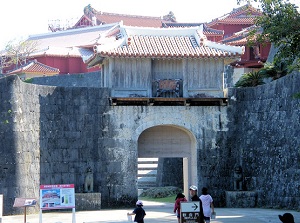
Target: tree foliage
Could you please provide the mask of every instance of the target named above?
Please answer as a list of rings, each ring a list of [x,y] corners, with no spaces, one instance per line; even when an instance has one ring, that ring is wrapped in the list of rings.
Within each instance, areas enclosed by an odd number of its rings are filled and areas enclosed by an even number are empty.
[[[250,34],[249,39],[254,39],[253,37],[255,36],[255,41],[264,43],[268,41],[272,43],[278,50],[274,58],[274,63],[279,63],[284,60],[290,69],[300,69],[300,16],[297,5],[293,4],[288,0],[253,0],[256,2],[260,2],[262,10],[263,15],[256,18],[255,24],[257,28]],[[246,0],[237,0],[238,4]]]
[[[0,58],[0,70],[1,70],[6,67],[10,67],[15,64],[15,68],[16,68],[23,65],[27,63],[29,58],[32,53],[36,51],[38,45],[38,41],[21,41],[17,42],[13,41],[11,41],[6,45],[4,53],[3,51]]]
[[[265,84],[264,80],[263,82],[264,76],[258,71],[254,71],[247,73],[243,74],[243,76],[236,82],[235,87],[254,87],[260,85]]]

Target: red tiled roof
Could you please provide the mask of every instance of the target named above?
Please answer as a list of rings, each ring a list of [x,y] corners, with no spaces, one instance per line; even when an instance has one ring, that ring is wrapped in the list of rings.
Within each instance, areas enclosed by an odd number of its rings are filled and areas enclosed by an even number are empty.
[[[247,4],[234,10],[227,14],[221,17],[217,18],[213,20],[209,23],[207,24],[209,28],[210,27],[217,24],[246,24],[253,25],[256,17],[261,15],[262,14],[260,10],[255,8],[252,6]]]
[[[140,58],[220,58],[237,57],[243,54],[243,47],[237,47],[220,44],[207,40],[199,27],[187,28],[174,28],[164,29],[129,27],[120,27],[120,31],[122,34],[122,38],[117,39],[109,44],[105,45],[98,45],[94,47],[96,53],[86,62],[89,63],[100,57],[102,58],[109,57]]]
[[[220,41],[221,43],[230,45],[235,46],[242,46],[247,44],[248,40],[249,32],[254,29],[255,29],[256,26],[251,26],[246,28],[241,31],[235,33],[231,36]]]
[[[225,19],[217,20],[216,20],[212,22],[208,25],[211,26],[212,26],[212,23],[215,24],[226,24],[237,25],[241,24],[252,25],[254,24],[255,18],[223,18]]]
[[[52,75],[59,74],[59,69],[51,67],[36,61],[37,60],[30,62],[27,64],[19,68],[8,73],[9,74],[25,74],[23,73],[30,74],[48,74]]]
[[[160,17],[142,16],[136,15],[120,14],[114,13],[100,12],[96,12],[98,13],[94,14],[96,19],[96,25],[100,25],[114,23],[118,23],[122,21],[124,25],[132,26],[145,27],[157,27],[155,28],[161,27],[164,20]],[[84,15],[80,18],[80,19],[74,26],[73,28],[87,27],[92,26],[93,22],[88,16]]]
[[[115,13],[99,12],[95,15],[97,19],[101,24],[115,23],[118,22],[123,21],[123,24],[129,26],[148,27],[161,27],[163,19],[160,17],[140,16],[136,15],[119,14]]]

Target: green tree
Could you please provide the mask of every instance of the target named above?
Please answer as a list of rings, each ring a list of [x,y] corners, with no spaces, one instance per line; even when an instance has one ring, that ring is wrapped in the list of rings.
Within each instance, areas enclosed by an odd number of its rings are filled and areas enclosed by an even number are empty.
[[[290,70],[296,69],[300,70],[300,16],[297,5],[293,4],[288,0],[252,0],[255,2],[260,2],[263,15],[256,19],[255,24],[257,28],[253,30],[249,36],[249,39],[259,42],[263,43],[268,41],[272,43],[278,50],[274,58],[274,63],[279,63],[283,61],[287,64]],[[246,0],[237,0],[238,4]]]
[[[243,76],[236,82],[235,87],[254,87],[260,85],[265,84],[264,80],[263,82],[264,76],[260,71],[254,71],[247,73],[243,74]]]

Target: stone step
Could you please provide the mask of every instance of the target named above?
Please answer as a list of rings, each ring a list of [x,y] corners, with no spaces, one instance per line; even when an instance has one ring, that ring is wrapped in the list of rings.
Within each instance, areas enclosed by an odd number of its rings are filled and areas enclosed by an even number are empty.
[[[155,177],[156,179],[157,174],[156,173],[152,174],[148,173],[149,174],[137,174],[137,177]]]
[[[158,158],[138,158],[138,161],[158,161]]]
[[[138,164],[153,164],[157,165],[158,163],[158,161],[138,161]]]
[[[139,158],[138,161],[138,172],[137,181],[138,189],[140,190],[152,188],[156,186],[157,167],[158,165],[158,158]]]
[[[154,170],[152,171],[156,170],[156,168],[150,167],[142,167],[138,168],[138,171],[151,170],[149,171]]]
[[[156,169],[154,170],[150,169],[152,170],[138,170],[138,174],[157,174],[157,170]]]
[[[139,182],[137,183],[142,182],[156,182],[156,176],[152,177],[147,177],[143,176],[145,177],[138,177],[137,181]]]

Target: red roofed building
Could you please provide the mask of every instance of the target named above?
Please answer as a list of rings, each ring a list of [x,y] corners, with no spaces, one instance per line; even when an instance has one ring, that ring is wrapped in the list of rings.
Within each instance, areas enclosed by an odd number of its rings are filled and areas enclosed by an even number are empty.
[[[263,67],[263,64],[266,60],[268,56],[270,49],[271,43],[259,44],[251,47],[247,46],[247,38],[249,31],[253,26],[254,28],[255,18],[262,15],[261,11],[255,8],[249,3],[240,7],[221,17],[215,19],[208,23],[207,22],[207,27],[222,30],[224,30],[224,38],[219,42],[223,43],[236,46],[245,46],[245,54],[242,56],[240,61],[237,61],[231,64],[237,68],[243,68],[238,72],[244,73]]]
[[[231,12],[213,20],[206,25],[210,28],[213,28],[219,30],[224,30],[224,38],[230,37],[232,35],[237,32],[241,31],[241,30],[250,26],[254,25],[255,18],[263,14],[262,13],[259,9],[254,8],[250,3],[247,4],[236,9],[233,9]]]
[[[49,29],[53,32],[39,35],[30,36],[28,40],[33,41],[37,41],[37,48],[36,52],[30,55],[30,58],[35,59],[40,62],[57,68],[60,70],[60,74],[68,74],[85,73],[100,70],[100,67],[87,68],[84,60],[93,54],[93,49],[94,45],[105,44],[106,39],[100,37],[104,36],[108,37],[113,34],[111,30],[116,31],[114,27],[119,25],[119,23],[132,26],[149,27],[161,27],[163,22],[175,22],[176,20],[172,12],[162,18],[157,17],[130,15],[112,13],[98,12],[89,5],[84,8],[84,14],[76,24],[70,29],[65,29],[59,26],[49,25]]]
[[[8,73],[9,75],[14,74],[16,74],[23,80],[30,78],[37,77],[47,76],[51,76],[59,74],[59,69],[51,67],[36,61],[35,59],[34,61],[32,61]]]
[[[178,23],[172,12],[162,17],[157,17],[130,15],[112,13],[98,12],[89,5],[85,7],[84,14],[76,24],[72,28],[67,30],[54,28],[50,24],[49,28],[54,32],[29,37],[28,40],[37,41],[38,45],[37,50],[30,57],[42,63],[60,70],[60,74],[71,74],[93,72],[101,69],[95,65],[89,69],[84,61],[93,54],[94,47],[101,45],[105,45],[112,40],[108,36],[115,36],[115,38],[119,38],[115,33],[119,33],[118,26],[122,25],[142,27],[151,27],[167,29],[190,27],[203,27],[203,33],[210,41],[222,43],[226,43],[227,45],[246,46],[245,32],[241,32],[242,29],[246,29],[254,24],[254,18],[262,14],[260,11],[247,4],[219,18],[215,19],[209,23]],[[269,45],[253,48],[245,47],[245,53],[240,60],[231,64],[241,68],[257,68],[262,66],[269,52]]]

